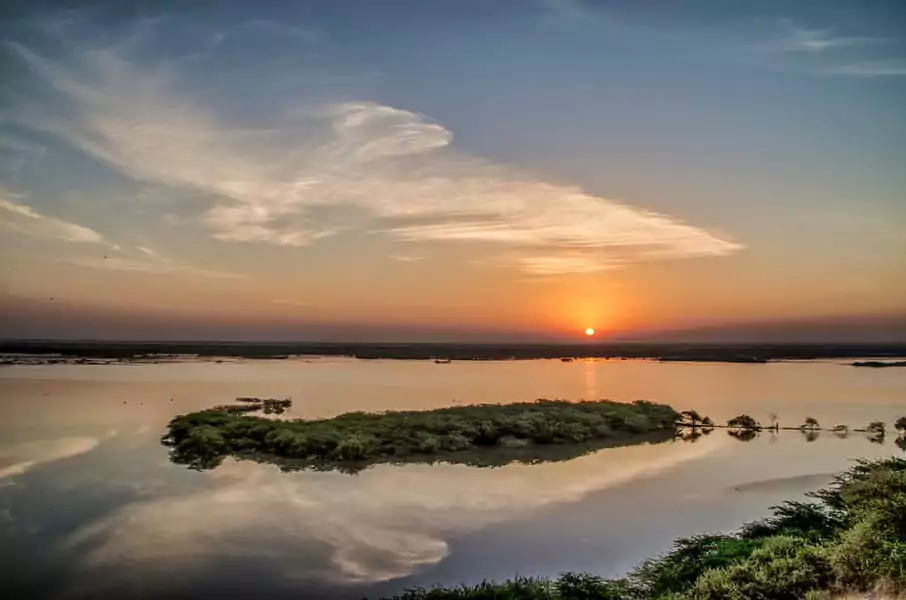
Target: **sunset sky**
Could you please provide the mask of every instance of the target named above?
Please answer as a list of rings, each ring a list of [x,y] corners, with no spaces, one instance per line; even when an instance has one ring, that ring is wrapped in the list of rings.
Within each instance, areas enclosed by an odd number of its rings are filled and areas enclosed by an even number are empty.
[[[865,322],[883,333],[906,318],[906,7],[903,1],[662,2],[555,0],[349,0],[195,3],[164,1],[138,12],[123,1],[97,4],[12,0],[0,13],[0,221],[2,337],[342,340],[581,339],[589,326],[604,340],[696,328],[757,331],[757,323],[817,323],[844,341]]]

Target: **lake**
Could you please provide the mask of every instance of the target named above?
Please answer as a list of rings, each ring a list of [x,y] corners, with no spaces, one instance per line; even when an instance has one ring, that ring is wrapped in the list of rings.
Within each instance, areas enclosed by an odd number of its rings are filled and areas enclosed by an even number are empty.
[[[767,364],[670,363],[636,360],[557,360],[450,363],[310,358],[303,359],[198,361],[152,364],[74,365],[19,365],[0,368],[0,589],[5,597],[54,598],[169,598],[218,597],[354,598],[399,592],[407,587],[465,583],[523,575],[555,575],[568,569],[617,576],[649,556],[667,550],[676,536],[734,530],[743,522],[764,516],[771,505],[820,487],[855,458],[875,458],[901,453],[891,437],[877,445],[856,432],[843,440],[825,432],[812,442],[793,430],[741,443],[719,430],[692,443],[679,441],[605,449],[571,460],[480,469],[461,465],[378,465],[353,476],[337,472],[281,472],[276,466],[229,459],[218,469],[199,473],[171,463],[159,441],[171,416],[231,401],[238,396],[293,397],[292,417],[327,417],[351,410],[418,409],[487,402],[507,402],[539,398],[649,400],[695,409],[719,422],[745,412],[765,422],[775,412],[783,425],[797,425],[811,415],[826,427],[840,423],[861,427],[876,419],[890,423],[906,413],[906,369],[858,369],[837,361],[780,362]]]

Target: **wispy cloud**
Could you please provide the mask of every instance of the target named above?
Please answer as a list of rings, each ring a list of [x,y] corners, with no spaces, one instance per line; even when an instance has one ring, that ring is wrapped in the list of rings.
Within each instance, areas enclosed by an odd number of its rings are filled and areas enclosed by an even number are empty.
[[[772,44],[777,50],[796,51],[818,53],[840,48],[864,46],[870,46],[889,43],[891,39],[867,36],[853,36],[839,35],[832,29],[813,29],[797,26],[791,22],[786,21],[787,34]]]
[[[906,61],[871,61],[840,65],[828,68],[825,72],[830,75],[836,75],[860,77],[889,77],[906,76]]]
[[[298,300],[286,298],[278,298],[271,300],[271,303],[277,305],[295,307],[310,307],[310,304]]]
[[[406,263],[416,262],[424,260],[425,256],[406,254],[392,254],[388,257],[393,260]]]
[[[845,35],[832,28],[818,29],[803,26],[790,19],[781,19],[772,23],[775,34],[765,41],[761,41],[754,46],[757,50],[788,55],[798,55],[808,62],[804,65],[814,74],[868,77],[906,76],[906,60],[889,57],[890,49],[899,46],[894,38],[865,35]]]
[[[146,246],[137,246],[131,251],[108,241],[97,231],[74,223],[40,214],[28,205],[14,202],[4,197],[10,193],[0,190],[0,226],[23,235],[75,243],[100,245],[108,249],[104,255],[68,255],[55,259],[59,262],[90,268],[121,271],[131,271],[155,274],[181,275],[197,277],[221,279],[235,279],[244,277],[239,274],[185,264],[166,257]]]
[[[222,270],[205,268],[179,262],[161,255],[144,247],[136,247],[137,254],[130,254],[124,251],[115,255],[78,257],[69,257],[58,259],[62,262],[82,267],[107,270],[137,272],[148,274],[167,275],[177,275],[210,279],[243,279],[243,275]]]
[[[74,223],[40,214],[28,205],[16,203],[5,197],[6,193],[0,190],[0,224],[8,229],[24,235],[50,238],[69,242],[99,244],[111,246],[97,231]]]
[[[598,20],[600,16],[598,12],[593,8],[589,4],[586,0],[536,0],[536,4],[541,8],[547,12],[547,16],[557,19],[570,21],[589,22],[594,22]]]
[[[419,113],[365,101],[297,107],[271,126],[248,129],[228,125],[208,109],[184,100],[171,79],[128,63],[110,47],[76,55],[73,64],[53,62],[19,45],[11,46],[39,75],[67,100],[77,117],[64,118],[53,112],[27,114],[26,124],[56,134],[72,145],[138,180],[196,189],[215,201],[203,218],[215,238],[226,241],[267,243],[283,246],[303,246],[354,226],[414,241],[478,243],[501,246],[531,256],[513,263],[533,271],[589,272],[589,261],[608,267],[644,260],[728,255],[742,246],[680,220],[593,195],[578,187],[548,181],[532,173],[497,164],[453,148],[453,133]],[[578,247],[585,252],[584,267],[572,257]]]
[[[593,256],[578,254],[565,254],[561,255],[541,256],[523,256],[515,259],[530,273],[538,275],[554,275],[565,272],[578,273],[590,273],[604,270],[611,267],[605,260],[598,260]]]

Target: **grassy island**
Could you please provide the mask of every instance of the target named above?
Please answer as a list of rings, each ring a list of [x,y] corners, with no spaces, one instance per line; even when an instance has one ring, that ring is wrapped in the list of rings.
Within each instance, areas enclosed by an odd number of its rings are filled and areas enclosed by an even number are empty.
[[[390,600],[700,600],[826,600],[848,598],[893,599],[906,592],[906,459],[893,458],[874,462],[858,462],[848,472],[836,478],[828,488],[811,494],[810,502],[787,502],[774,508],[772,517],[744,525],[737,533],[728,535],[703,535],[677,540],[669,553],[643,563],[623,579],[605,579],[589,574],[566,573],[555,579],[520,578],[500,583],[487,582],[474,586],[411,590]]]
[[[171,448],[171,459],[198,469],[215,467],[228,455],[249,458],[259,456],[308,462],[365,463],[453,455],[491,448],[525,452],[528,447],[589,444],[631,440],[667,439],[672,436],[679,414],[669,406],[643,401],[628,404],[603,400],[579,402],[540,400],[535,402],[459,406],[423,411],[353,412],[322,420],[274,419],[251,415],[227,405],[174,417],[162,441]]]

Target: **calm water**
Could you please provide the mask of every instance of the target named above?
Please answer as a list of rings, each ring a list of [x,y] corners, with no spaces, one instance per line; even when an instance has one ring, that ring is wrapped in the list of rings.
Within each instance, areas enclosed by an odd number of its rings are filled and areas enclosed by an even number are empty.
[[[844,423],[857,426],[906,414],[906,369],[857,369],[831,361],[758,365],[657,363],[641,361],[546,361],[434,363],[313,359],[307,360],[95,366],[87,365],[19,366],[0,368],[0,594],[4,597],[236,597],[351,598],[399,591],[409,586],[468,582],[526,574],[553,575],[565,570],[587,570],[614,576],[667,547],[676,536],[735,529],[741,522],[763,516],[771,505],[819,487],[856,457],[879,457],[901,452],[891,441],[876,445],[856,434],[843,441],[826,433],[811,443],[794,431],[741,443],[718,431],[693,443],[677,442],[609,449],[565,462],[482,469],[450,465],[377,466],[355,476],[333,473],[281,473],[276,467],[231,461],[213,471],[198,473],[170,463],[159,439],[170,416],[232,400],[236,396],[292,396],[294,416],[324,417],[351,410],[430,408],[454,404],[550,398],[647,399],[698,410],[720,422],[743,411],[763,420],[775,411],[784,425],[797,425],[808,415],[827,425]]]

